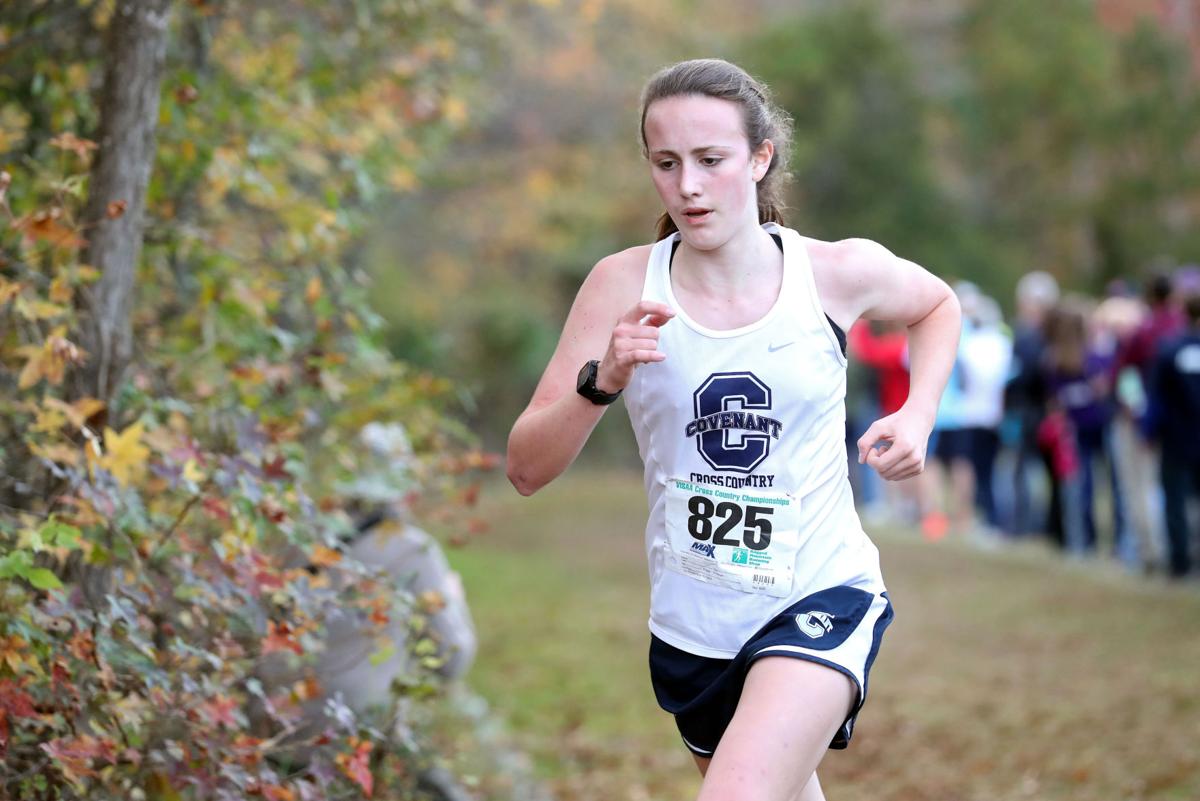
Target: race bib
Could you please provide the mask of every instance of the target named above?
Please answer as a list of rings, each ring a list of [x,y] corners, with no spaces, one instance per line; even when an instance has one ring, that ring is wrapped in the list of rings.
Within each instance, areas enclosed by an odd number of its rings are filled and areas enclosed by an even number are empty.
[[[668,547],[665,563],[668,568],[701,581],[731,589],[780,597],[788,596],[793,588],[795,558],[799,545],[799,499],[785,493],[733,490],[696,484],[676,479],[668,479],[666,489],[666,528]]]

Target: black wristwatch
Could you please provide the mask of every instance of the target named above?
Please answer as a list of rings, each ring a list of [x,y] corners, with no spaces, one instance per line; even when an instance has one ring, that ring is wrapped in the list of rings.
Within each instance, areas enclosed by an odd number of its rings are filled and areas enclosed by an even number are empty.
[[[612,393],[605,392],[597,388],[596,383],[599,360],[590,360],[583,366],[578,375],[577,384],[577,392],[595,405],[608,405],[614,402],[620,397],[622,390]]]

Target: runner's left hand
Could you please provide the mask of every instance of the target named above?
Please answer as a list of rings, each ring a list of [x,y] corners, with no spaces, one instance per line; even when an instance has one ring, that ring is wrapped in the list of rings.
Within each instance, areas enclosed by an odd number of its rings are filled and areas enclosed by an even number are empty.
[[[895,413],[875,421],[858,441],[859,463],[873,467],[884,480],[897,481],[915,476],[923,472],[926,456],[926,448],[931,427],[916,416],[902,409]]]

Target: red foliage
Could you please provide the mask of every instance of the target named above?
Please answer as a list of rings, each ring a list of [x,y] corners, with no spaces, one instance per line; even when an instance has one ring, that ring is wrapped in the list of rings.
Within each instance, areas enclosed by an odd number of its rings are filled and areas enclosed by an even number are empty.
[[[355,749],[352,754],[338,754],[336,760],[343,773],[362,788],[364,795],[368,798],[372,797],[373,789],[373,777],[371,773],[369,763],[372,744],[352,738],[350,742]]]
[[[269,628],[268,635],[262,640],[262,654],[267,654],[279,651],[290,651],[298,655],[303,654],[303,649],[300,643],[293,638],[291,627],[285,622],[268,621]]]

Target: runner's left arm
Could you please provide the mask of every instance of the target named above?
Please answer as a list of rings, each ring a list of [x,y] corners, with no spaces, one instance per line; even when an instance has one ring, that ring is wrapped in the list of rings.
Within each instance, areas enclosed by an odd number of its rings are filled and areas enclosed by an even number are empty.
[[[874,422],[858,441],[859,461],[873,467],[886,480],[902,480],[923,471],[928,438],[933,426],[940,398],[953,367],[958,347],[961,323],[961,311],[956,295],[945,282],[915,263],[898,257],[882,246],[868,240],[850,240],[842,245],[846,249],[837,278],[839,295],[853,299],[851,313],[854,317],[901,323],[906,326],[909,344],[910,384],[908,399],[898,411]]]

